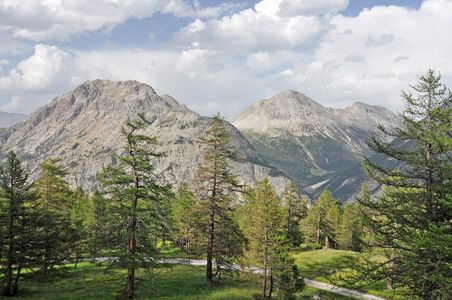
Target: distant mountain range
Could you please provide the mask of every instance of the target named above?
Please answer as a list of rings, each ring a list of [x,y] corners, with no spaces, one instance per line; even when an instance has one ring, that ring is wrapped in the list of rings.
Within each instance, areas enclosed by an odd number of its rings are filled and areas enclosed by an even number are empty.
[[[17,113],[9,113],[0,111],[0,128],[5,128],[9,127],[14,124],[23,119],[27,116],[26,115]]]
[[[335,178],[356,165],[362,160],[363,153],[370,154],[368,149],[364,142],[370,133],[379,135],[377,125],[382,124],[390,128],[401,124],[398,116],[385,108],[378,106],[373,106],[357,102],[350,107],[343,109],[326,108],[301,93],[294,91],[288,91],[266,99],[255,102],[232,122],[247,138],[260,154],[271,164],[288,175],[312,197],[316,197],[324,188],[330,182],[336,182],[344,187],[340,195],[332,194],[337,198],[348,198],[348,188],[357,189],[346,183],[346,179],[339,179]],[[354,174],[363,176],[358,167]]]
[[[1,155],[14,150],[35,179],[40,172],[38,164],[48,157],[60,157],[71,172],[68,180],[74,186],[80,186],[90,192],[99,187],[95,175],[107,164],[116,164],[115,154],[121,153],[123,142],[119,131],[126,120],[136,119],[137,113],[145,111],[147,118],[153,122],[146,134],[158,136],[157,150],[166,152],[166,156],[155,163],[163,181],[173,183],[188,181],[193,177],[199,161],[202,157],[202,147],[193,141],[209,127],[212,118],[200,116],[168,95],[157,95],[152,87],[135,81],[121,81],[95,80],[88,81],[69,92],[54,99],[5,131],[0,137]],[[363,141],[370,133],[378,134],[375,124],[383,124],[389,127],[400,125],[398,116],[382,107],[356,103],[351,107],[343,109],[326,108],[299,92],[289,91],[255,102],[228,126],[232,141],[232,146],[244,160],[233,161],[234,169],[243,183],[251,185],[267,177],[280,194],[291,179],[314,199],[325,187],[330,189],[335,197],[347,201],[352,201],[356,188],[365,178],[359,168],[363,152],[369,152]]]

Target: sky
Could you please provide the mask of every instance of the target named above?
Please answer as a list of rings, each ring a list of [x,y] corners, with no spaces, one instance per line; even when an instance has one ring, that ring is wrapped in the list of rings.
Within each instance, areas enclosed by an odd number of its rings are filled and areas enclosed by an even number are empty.
[[[198,113],[209,116],[219,112],[231,121],[254,102],[288,90],[296,90],[327,107],[343,108],[359,102],[382,106],[399,113],[403,108],[402,91],[411,91],[410,86],[429,69],[434,69],[442,75],[442,82],[452,89],[452,0],[255,0],[251,1],[183,0],[0,0],[0,111],[28,114],[86,81],[98,79],[123,80],[135,80],[151,85],[159,95],[168,94]]]

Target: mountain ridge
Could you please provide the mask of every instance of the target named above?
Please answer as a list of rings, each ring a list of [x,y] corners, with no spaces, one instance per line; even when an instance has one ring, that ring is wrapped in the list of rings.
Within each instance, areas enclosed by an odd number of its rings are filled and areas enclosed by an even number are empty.
[[[152,123],[144,133],[159,137],[155,150],[165,152],[166,156],[156,161],[156,171],[161,174],[160,179],[171,184],[189,180],[194,176],[198,161],[202,158],[202,146],[193,143],[193,139],[199,137],[210,126],[211,118],[202,116],[177,102],[174,98],[168,95],[159,96],[151,86],[135,81],[122,81],[94,80],[85,82],[71,91],[53,99],[49,104],[39,108],[23,120],[9,128],[0,138],[2,155],[11,150],[16,152],[26,168],[31,172],[31,180],[40,174],[39,163],[48,157],[60,157],[64,165],[70,169],[71,173],[67,178],[72,186],[80,186],[89,192],[99,187],[95,177],[103,166],[116,163],[115,154],[119,154],[122,150],[123,141],[119,130],[124,122],[137,118],[137,113],[146,112],[145,116]],[[227,123],[228,129],[233,139],[232,145],[245,159],[243,163],[237,161],[231,162],[243,183],[251,184],[268,176],[280,193],[289,180],[265,162],[236,128]]]
[[[381,123],[387,127],[394,127],[401,123],[399,117],[384,107],[370,105],[358,102],[344,109],[330,108],[325,107],[303,94],[293,90],[289,90],[267,99],[260,100],[252,104],[246,109],[232,122],[248,139],[255,148],[268,162],[287,174],[299,185],[306,187],[327,181],[339,173],[351,167],[362,160],[362,153],[370,153],[363,140],[371,134],[380,135],[376,125]],[[316,198],[318,189],[314,189],[311,196]]]

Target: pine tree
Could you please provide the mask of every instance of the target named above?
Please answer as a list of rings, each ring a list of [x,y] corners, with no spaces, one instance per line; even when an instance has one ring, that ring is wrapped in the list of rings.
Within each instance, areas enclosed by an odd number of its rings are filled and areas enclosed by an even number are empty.
[[[110,214],[109,206],[107,200],[103,196],[101,192],[95,191],[91,197],[90,201],[92,209],[92,222],[89,223],[89,227],[88,231],[89,233],[88,248],[90,256],[92,261],[95,262],[98,253],[103,250],[108,250],[111,245],[115,245],[119,243],[119,241],[111,241],[114,236],[113,231],[115,230],[115,226],[109,222],[112,218],[111,219],[112,214]]]
[[[207,243],[205,250],[207,262],[205,284],[210,285],[214,284],[213,278],[218,275],[217,284],[222,272],[229,270],[233,260],[240,255],[243,239],[234,217],[234,192],[241,191],[242,187],[238,180],[236,175],[232,173],[231,169],[230,161],[235,158],[234,153],[230,148],[230,143],[231,139],[225,125],[224,118],[218,114],[213,117],[211,126],[205,131],[205,136],[199,137],[198,143],[205,145],[203,159],[198,168],[197,174],[193,182],[194,186],[192,187],[198,199],[197,210],[204,215],[205,225],[202,229],[202,235],[206,237]],[[213,262],[215,259],[217,267],[217,271],[214,275],[213,268]]]
[[[409,295],[425,299],[445,299],[449,297],[452,284],[452,212],[452,155],[452,113],[449,107],[452,99],[452,93],[440,82],[441,76],[433,70],[429,70],[426,75],[419,77],[418,82],[411,87],[417,94],[402,92],[406,107],[402,114],[403,126],[391,130],[379,125],[381,131],[396,138],[395,142],[389,144],[376,136],[372,135],[367,143],[371,149],[385,157],[391,164],[366,157],[365,169],[370,176],[385,186],[385,192],[378,201],[364,200],[359,202],[371,210],[372,217],[366,218],[375,238],[371,250],[383,250],[386,260],[377,262],[370,260],[365,269],[361,270],[360,275],[367,281],[389,279],[393,287],[402,286],[407,289]]]
[[[70,258],[70,251],[75,240],[73,229],[71,225],[71,205],[73,193],[64,177],[69,174],[68,170],[60,163],[62,159],[56,158],[49,158],[40,164],[42,173],[35,182],[35,189],[39,196],[38,202],[39,206],[39,214],[36,220],[37,231],[40,235],[40,246],[41,252],[36,262],[40,267],[42,272],[47,273],[55,270],[55,266],[63,265],[65,260]]]
[[[337,240],[339,248],[352,251],[361,252],[367,231],[364,225],[364,217],[372,218],[366,208],[359,203],[365,201],[370,201],[371,197],[371,193],[367,185],[363,184],[359,195],[354,203],[347,204],[344,206],[342,219],[339,230]],[[370,236],[366,237],[370,239]]]
[[[339,230],[339,226],[341,218],[341,212],[338,205],[339,205],[338,201],[334,198],[329,190],[324,190],[316,201],[314,205],[312,205],[308,211],[307,216],[302,222],[306,231],[308,240],[317,244],[323,244],[323,241],[328,241],[328,243],[334,245],[336,242],[336,235]],[[329,247],[326,243],[324,245]]]
[[[247,253],[248,261],[248,265],[258,267],[263,270],[262,289],[261,298],[271,298],[275,285],[278,289],[278,294],[284,299],[291,299],[296,289],[296,281],[297,271],[294,267],[294,261],[289,255],[289,243],[284,232],[287,212],[280,199],[277,195],[273,187],[269,184],[267,178],[264,181],[260,182],[255,190],[248,193],[243,204],[241,216],[242,220],[241,225],[249,244]],[[270,288],[267,294],[267,287]]]
[[[298,246],[302,243],[303,239],[303,235],[300,228],[300,221],[306,217],[308,208],[307,207],[307,202],[306,198],[299,195],[299,192],[294,182],[290,182],[283,193],[283,203],[286,208],[287,216],[285,225],[287,238],[293,246]]]
[[[194,242],[196,229],[196,212],[195,208],[196,200],[194,194],[188,190],[188,185],[183,181],[179,186],[178,190],[173,200],[171,210],[171,218],[173,222],[174,241],[181,249],[185,249],[188,255],[190,254],[191,246]]]
[[[73,192],[70,207],[70,223],[72,236],[71,247],[72,254],[75,254],[75,263],[74,268],[76,268],[79,261],[83,254],[88,253],[89,251],[90,234],[92,226],[95,220],[95,217],[93,209],[93,205],[88,196],[80,186]]]
[[[138,119],[126,122],[121,131],[125,145],[123,154],[118,156],[118,165],[104,167],[102,173],[97,176],[105,189],[105,191],[112,220],[110,224],[117,226],[115,232],[119,232],[117,248],[119,252],[119,262],[127,267],[127,276],[125,292],[126,297],[133,298],[135,287],[135,271],[137,267],[152,268],[152,261],[148,258],[157,253],[155,242],[157,234],[155,228],[163,224],[167,224],[166,213],[162,208],[162,204],[170,193],[170,185],[160,185],[155,174],[155,165],[152,160],[164,155],[154,150],[157,138],[141,134],[146,125],[150,125],[142,112]]]
[[[35,241],[33,221],[35,217],[34,210],[35,203],[37,196],[32,190],[32,185],[28,180],[28,173],[21,167],[20,162],[17,158],[15,153],[11,151],[6,157],[7,161],[5,166],[0,168],[0,185],[1,189],[0,210],[0,227],[2,235],[1,237],[0,262],[1,266],[7,266],[4,268],[6,285],[3,291],[3,295],[8,296],[14,296],[18,291],[18,284],[22,269],[31,267],[33,259],[35,255],[34,251]]]

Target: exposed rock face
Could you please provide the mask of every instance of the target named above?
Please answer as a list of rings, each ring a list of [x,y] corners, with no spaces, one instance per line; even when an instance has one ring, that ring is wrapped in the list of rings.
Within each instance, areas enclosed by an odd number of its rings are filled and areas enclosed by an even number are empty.
[[[14,124],[23,119],[27,116],[26,115],[17,113],[9,113],[0,111],[0,128],[5,128],[9,127]]]
[[[36,110],[25,119],[9,128],[1,139],[1,150],[3,154],[11,150],[15,151],[31,173],[31,178],[36,178],[40,172],[39,165],[46,157],[60,157],[71,172],[68,180],[74,186],[81,186],[87,191],[92,191],[99,186],[95,176],[105,165],[117,163],[114,154],[122,152],[123,142],[120,131],[125,121],[137,119],[137,113],[146,112],[146,118],[154,123],[146,130],[146,134],[159,137],[156,150],[166,152],[166,156],[157,161],[157,171],[164,182],[175,183],[189,180],[194,176],[197,165],[202,156],[202,146],[192,141],[198,137],[210,126],[211,118],[203,117],[180,104],[173,98],[167,95],[158,96],[152,87],[135,81],[125,81],[113,82],[106,80],[86,81],[72,91],[54,99],[47,105]],[[256,181],[267,177],[281,192],[289,180],[265,162],[238,130],[228,124],[233,141],[232,145],[245,160],[241,162],[233,162],[234,170],[239,176],[243,183],[252,185]]]
[[[244,111],[232,124],[244,134],[262,156],[270,163],[293,178],[295,182],[303,186],[310,186],[327,180],[336,174],[352,166],[362,160],[362,152],[369,152],[363,140],[368,137],[370,133],[380,134],[376,126],[380,124],[390,128],[400,124],[399,117],[390,111],[382,107],[356,103],[350,107],[343,109],[326,108],[301,93],[294,91],[288,91],[264,100],[257,101]]]

